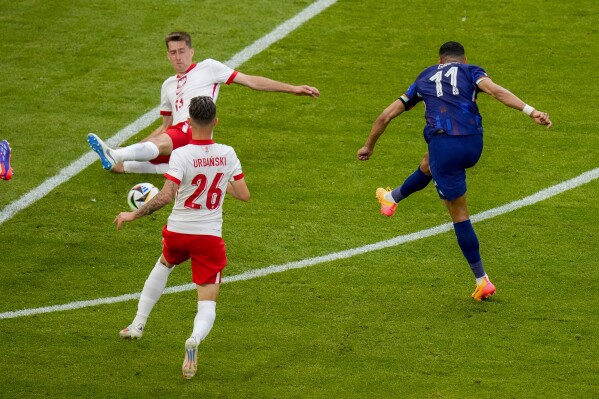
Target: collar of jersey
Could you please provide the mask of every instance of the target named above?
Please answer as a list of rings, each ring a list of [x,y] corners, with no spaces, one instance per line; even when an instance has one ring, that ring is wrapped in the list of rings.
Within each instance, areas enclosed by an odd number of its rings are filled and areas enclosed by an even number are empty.
[[[192,140],[191,139],[190,144],[199,145],[204,145],[215,144],[215,142],[211,139],[207,140]]]
[[[197,64],[196,63],[192,63],[188,69],[182,74],[181,75],[177,74],[177,78],[179,79],[186,75],[188,73],[194,68],[195,68]]]

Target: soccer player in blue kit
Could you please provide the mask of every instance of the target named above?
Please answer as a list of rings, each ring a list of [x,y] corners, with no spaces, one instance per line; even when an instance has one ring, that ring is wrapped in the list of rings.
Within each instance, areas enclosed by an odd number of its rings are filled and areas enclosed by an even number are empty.
[[[479,250],[479,242],[469,217],[466,199],[466,169],[475,166],[481,155],[483,147],[483,135],[482,118],[476,104],[477,94],[482,91],[492,96],[507,106],[521,111],[533,119],[535,123],[549,127],[553,125],[547,113],[536,110],[506,89],[494,83],[480,66],[468,65],[464,48],[460,43],[451,41],[442,45],[439,50],[439,63],[424,70],[402,96],[387,107],[375,121],[364,146],[357,151],[358,160],[367,160],[372,156],[376,142],[393,119],[423,100],[425,104],[425,121],[424,136],[429,148],[417,170],[408,177],[402,185],[393,190],[377,188],[376,196],[381,205],[381,214],[392,216],[399,201],[424,188],[433,180],[439,196],[449,211],[458,243],[476,279],[476,288],[471,298],[480,301],[494,294],[496,289],[485,272]]]

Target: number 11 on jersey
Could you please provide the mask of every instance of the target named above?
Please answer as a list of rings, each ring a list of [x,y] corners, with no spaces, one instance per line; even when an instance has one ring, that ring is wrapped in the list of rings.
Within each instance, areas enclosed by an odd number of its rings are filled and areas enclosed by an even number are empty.
[[[450,78],[450,83],[452,87],[452,95],[459,95],[459,90],[457,87],[457,78],[458,68],[455,66],[453,66],[443,75]],[[435,81],[437,97],[443,97],[442,83],[443,71],[439,71],[433,75],[429,79],[429,81]]]

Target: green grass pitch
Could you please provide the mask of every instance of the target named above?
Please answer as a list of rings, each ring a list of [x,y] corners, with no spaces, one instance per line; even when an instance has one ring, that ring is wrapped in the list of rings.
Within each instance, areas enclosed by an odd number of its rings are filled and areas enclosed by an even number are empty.
[[[164,295],[152,313],[141,342],[122,342],[117,334],[135,315],[136,301],[0,320],[0,398],[52,397],[361,398],[599,398],[599,294],[599,184],[596,180],[550,199],[476,224],[484,264],[498,290],[492,300],[477,304],[468,297],[475,284],[452,231],[383,250],[222,286],[215,326],[200,348],[198,375],[188,382],[180,374],[184,342],[190,333],[196,309],[194,291]],[[415,169],[424,152],[422,105],[391,123],[369,162],[358,162],[355,157],[377,115],[406,89],[422,69],[436,62],[437,48],[448,39],[463,42],[471,63],[483,66],[492,78],[532,105],[549,113],[556,125],[549,131],[481,93],[478,102],[485,124],[485,149],[480,163],[467,174],[471,215],[506,204],[599,167],[596,71],[598,5],[592,0],[527,2],[514,0],[405,2],[341,0],[238,68],[242,72],[320,88],[320,100],[254,91],[238,86],[221,87],[216,140],[236,147],[253,197],[248,204],[225,199],[224,234],[228,249],[227,276],[346,250],[434,227],[450,220],[431,186],[400,204],[393,219],[381,217],[373,194],[377,186],[396,186]],[[0,138],[12,142],[14,178],[0,184],[0,212],[89,151],[85,136],[91,131],[108,138],[159,104],[160,84],[171,73],[163,42],[166,32],[182,29],[193,34],[197,60],[209,57],[225,61],[309,5],[311,1],[150,1],[127,3],[108,1],[0,1],[2,38],[0,45]],[[119,233],[111,223],[117,213],[127,209],[126,194],[131,186],[145,180],[162,187],[162,176],[112,175],[95,163],[0,225],[0,313],[139,292],[160,251],[160,231],[169,213],[167,209],[127,226]],[[171,274],[169,287],[190,283],[190,267],[184,263]],[[155,124],[127,141],[131,144],[146,136]]]

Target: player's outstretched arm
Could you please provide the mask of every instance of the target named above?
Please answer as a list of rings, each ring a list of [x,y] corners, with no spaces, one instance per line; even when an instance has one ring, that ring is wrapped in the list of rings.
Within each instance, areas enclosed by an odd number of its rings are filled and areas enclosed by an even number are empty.
[[[486,93],[492,96],[507,106],[523,112],[530,116],[538,125],[546,125],[548,129],[552,127],[552,123],[547,113],[540,111],[534,109],[508,90],[493,82],[489,77],[477,83],[479,88]]]
[[[371,156],[374,150],[375,145],[380,136],[382,135],[391,121],[405,111],[405,106],[403,102],[398,99],[391,104],[378,116],[373,125],[364,146],[357,151],[357,158],[360,160],[368,160]]]
[[[281,92],[293,94],[300,96],[309,96],[316,98],[320,96],[320,94],[317,88],[311,86],[305,85],[296,86],[259,76],[248,75],[238,72],[233,81],[235,83],[260,91]]]
[[[178,189],[178,185],[172,181],[167,179],[161,191],[148,202],[138,209],[132,212],[120,212],[112,223],[117,225],[117,230],[121,230],[124,222],[129,222],[150,214],[160,209],[166,205],[172,202]]]
[[[245,202],[249,201],[250,197],[250,193],[244,178],[228,183],[227,188],[227,194],[228,194],[235,198]]]

